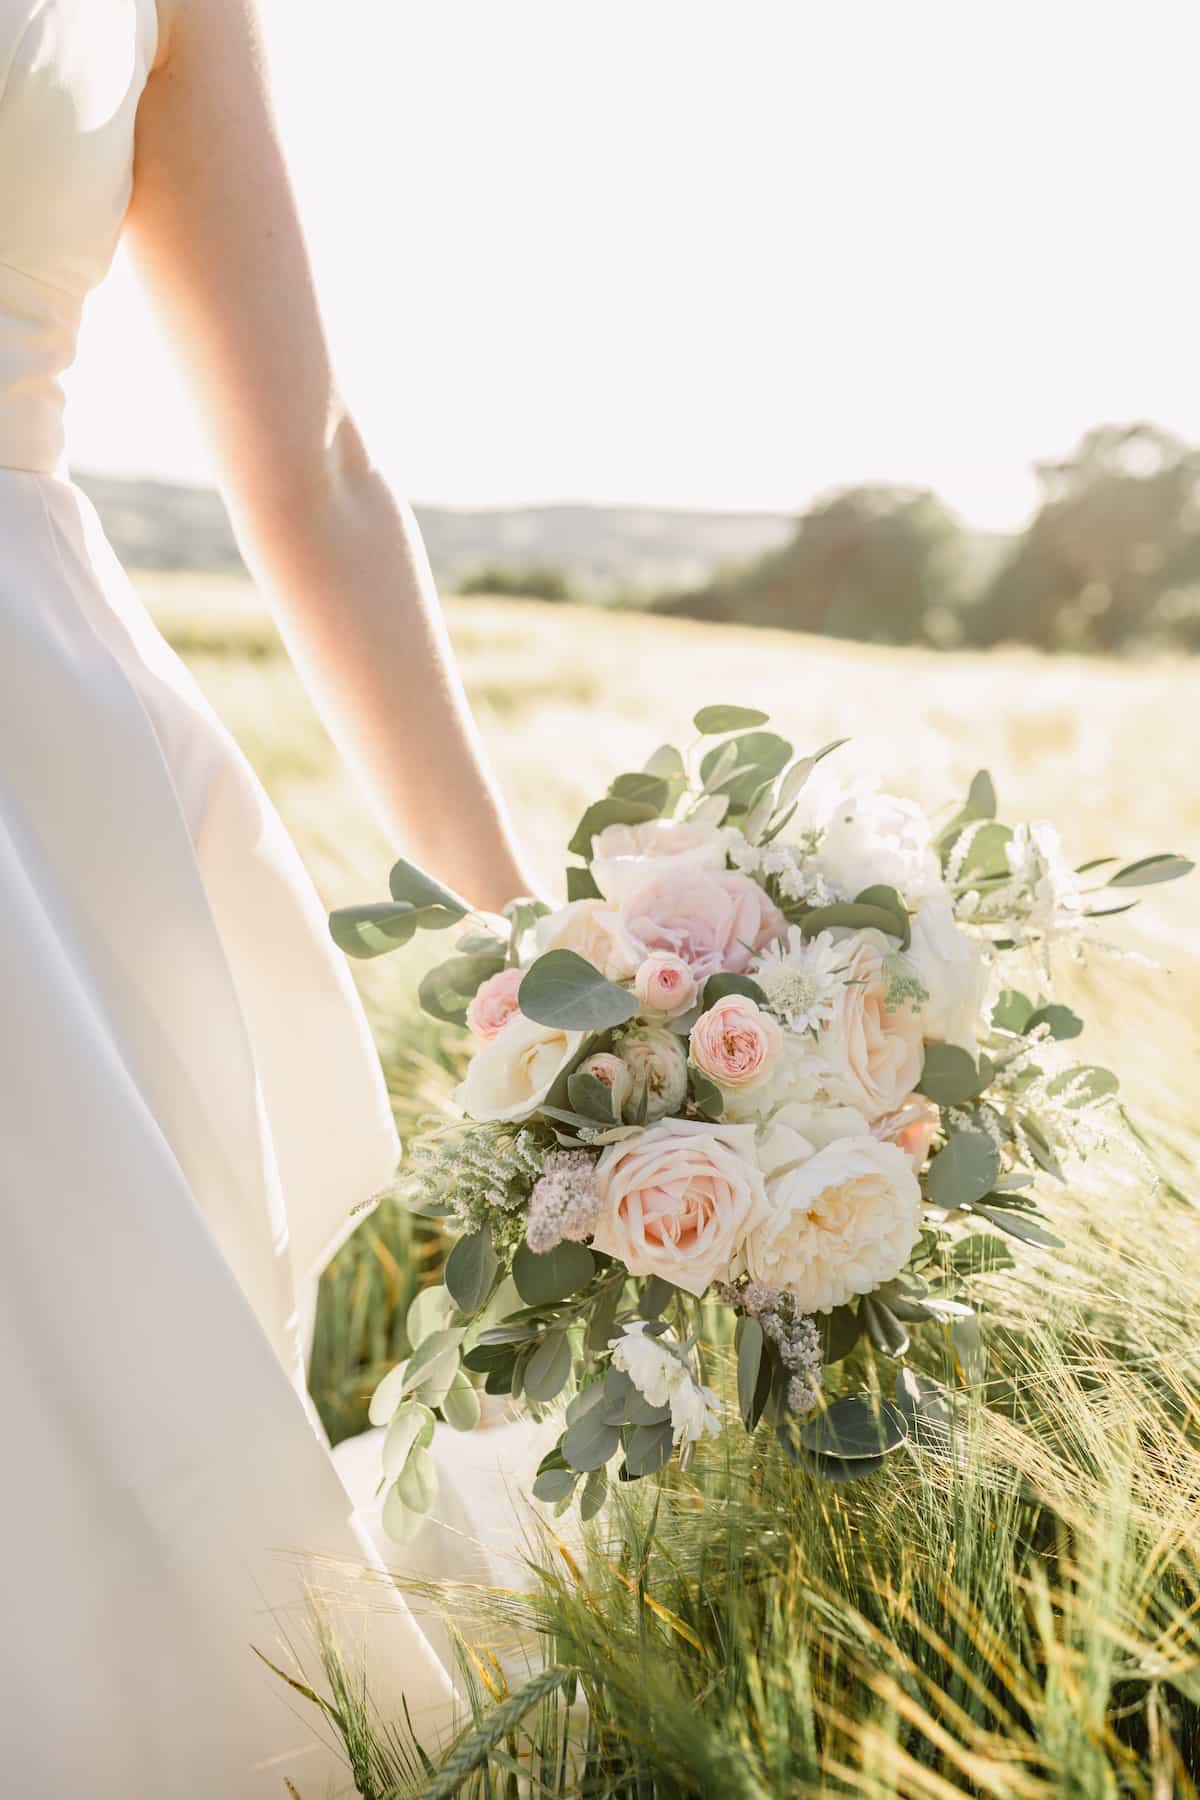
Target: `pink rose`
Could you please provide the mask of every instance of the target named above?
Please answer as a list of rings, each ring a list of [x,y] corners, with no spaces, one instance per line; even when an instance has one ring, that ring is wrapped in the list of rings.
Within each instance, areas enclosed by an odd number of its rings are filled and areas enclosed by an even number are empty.
[[[913,1096],[909,1103],[896,1112],[885,1116],[876,1121],[872,1128],[873,1135],[881,1141],[895,1143],[910,1156],[914,1172],[919,1173],[923,1169],[939,1127],[940,1117],[938,1106],[920,1096]]]
[[[657,876],[621,907],[621,919],[629,936],[645,956],[657,950],[674,954],[689,966],[698,984],[717,971],[746,972],[756,955],[787,932],[787,921],[756,882],[737,872],[686,869]]]
[[[889,1007],[893,946],[883,934],[870,928],[843,942],[842,986],[838,992],[832,1016],[822,1024],[819,1049],[824,1065],[824,1084],[831,1098],[859,1110],[870,1122],[895,1111],[908,1101],[921,1075],[924,1059],[923,1028],[920,1016],[907,1001]]]
[[[522,971],[517,968],[507,968],[491,976],[481,984],[468,1006],[466,1016],[468,1026],[480,1037],[486,1039],[494,1038],[518,1010],[518,993],[522,979]]]
[[[682,868],[724,870],[727,859],[727,844],[733,834],[703,820],[676,821],[656,819],[637,825],[614,824],[597,833],[592,843],[591,873],[600,891],[610,903],[618,904],[644,887],[656,874]]]
[[[725,996],[699,1018],[691,1033],[690,1048],[691,1061],[702,1072],[722,1087],[745,1089],[757,1085],[767,1075],[783,1048],[783,1032],[777,1021],[759,1008],[753,999],[746,995],[732,993]]]
[[[636,973],[634,985],[637,998],[644,1009],[668,1017],[674,1017],[688,1010],[698,998],[697,982],[688,964],[679,957],[667,951],[654,951],[640,964]]]
[[[768,1218],[770,1208],[756,1155],[754,1126],[723,1126],[668,1117],[634,1138],[608,1146],[595,1167],[601,1207],[593,1238],[594,1248],[619,1260],[634,1276],[656,1275],[698,1298],[716,1278],[725,1275],[749,1233]]]

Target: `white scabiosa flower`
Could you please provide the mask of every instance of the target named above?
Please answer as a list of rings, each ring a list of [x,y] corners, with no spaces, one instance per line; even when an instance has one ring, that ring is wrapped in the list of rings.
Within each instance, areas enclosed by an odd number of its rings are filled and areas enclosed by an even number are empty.
[[[791,926],[785,940],[769,947],[756,967],[754,978],[765,993],[770,1010],[793,1032],[816,1032],[833,1018],[838,996],[844,984],[846,955],[828,930],[807,941],[799,927]]]

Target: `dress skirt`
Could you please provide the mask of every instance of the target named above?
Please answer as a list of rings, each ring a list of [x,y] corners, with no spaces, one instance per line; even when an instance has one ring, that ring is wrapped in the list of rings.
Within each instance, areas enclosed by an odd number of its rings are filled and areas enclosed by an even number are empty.
[[[83,493],[56,475],[0,469],[0,1195],[7,1239],[0,1260],[0,1414],[4,1433],[0,1512],[0,1792],[104,1800],[285,1796],[285,1775],[304,1800],[350,1789],[341,1759],[319,1741],[320,1719],[253,1655],[286,1664],[291,1644],[315,1673],[307,1615],[312,1588],[333,1606],[351,1648],[368,1647],[380,1699],[406,1700],[432,1735],[449,1714],[451,1684],[420,1628],[384,1581],[356,1574],[372,1557],[305,1400],[296,1296],[393,1172],[398,1145],[364,1014],[298,855],[247,762],[136,599]]]

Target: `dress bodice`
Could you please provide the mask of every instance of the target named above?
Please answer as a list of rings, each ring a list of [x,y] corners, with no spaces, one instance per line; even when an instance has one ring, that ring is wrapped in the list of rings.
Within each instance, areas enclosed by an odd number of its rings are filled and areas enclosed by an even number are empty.
[[[0,0],[0,466],[46,471],[58,469],[64,456],[62,373],[73,360],[84,299],[111,264],[131,194],[136,109],[157,49],[156,0]]]

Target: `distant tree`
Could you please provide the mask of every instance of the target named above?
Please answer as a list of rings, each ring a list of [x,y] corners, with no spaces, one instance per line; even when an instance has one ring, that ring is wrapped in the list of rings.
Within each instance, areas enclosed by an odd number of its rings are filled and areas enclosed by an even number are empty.
[[[1045,647],[1113,651],[1141,642],[1170,642],[1200,647],[1200,453],[1156,425],[1139,423],[1095,427],[1066,460],[1036,466],[1043,497],[1038,513],[967,616],[968,636],[981,645],[1012,638]]]
[[[564,603],[571,598],[570,584],[564,570],[548,565],[532,565],[525,567],[491,564],[480,568],[459,583],[458,590],[462,595],[496,595],[531,598]]]
[[[887,643],[955,641],[965,593],[965,537],[956,521],[930,491],[873,484],[846,488],[817,503],[800,517],[791,543],[741,570],[724,574],[702,589],[670,597],[659,604],[668,612]]]

